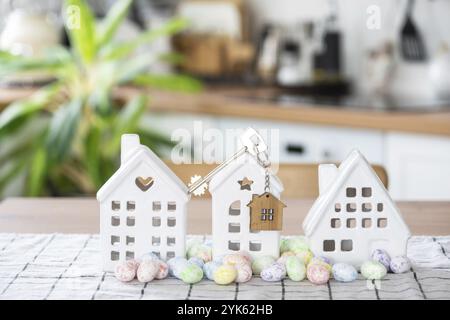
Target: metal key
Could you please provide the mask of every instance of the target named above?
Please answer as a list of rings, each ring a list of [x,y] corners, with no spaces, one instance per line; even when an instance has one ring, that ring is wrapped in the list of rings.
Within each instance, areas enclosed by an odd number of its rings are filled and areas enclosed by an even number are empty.
[[[216,174],[233,161],[239,157],[246,152],[248,152],[253,155],[256,156],[258,161],[265,167],[269,165],[268,158],[266,153],[267,147],[263,139],[256,130],[252,128],[248,128],[241,136],[240,139],[243,147],[227,160],[219,165],[213,170],[210,172],[203,178],[195,182],[189,186],[188,193],[191,194],[198,188],[204,184],[209,182]],[[265,160],[261,159],[261,154],[265,153]]]

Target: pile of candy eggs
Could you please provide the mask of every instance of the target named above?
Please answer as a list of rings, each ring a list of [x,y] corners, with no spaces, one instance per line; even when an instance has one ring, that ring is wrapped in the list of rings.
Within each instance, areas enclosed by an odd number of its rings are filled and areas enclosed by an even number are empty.
[[[151,253],[149,253],[138,259],[132,259],[127,261],[121,262],[116,265],[114,274],[117,279],[123,282],[128,282],[133,280],[133,279],[137,278],[139,282],[143,282],[144,283],[149,282],[155,279],[163,279],[167,277],[169,269],[168,264],[163,261],[157,256]]]

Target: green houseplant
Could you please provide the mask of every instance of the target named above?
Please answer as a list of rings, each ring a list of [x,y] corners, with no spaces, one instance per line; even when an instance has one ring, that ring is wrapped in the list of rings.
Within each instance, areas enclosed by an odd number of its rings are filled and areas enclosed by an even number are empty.
[[[141,124],[141,119],[147,105],[147,97],[143,95],[136,96],[124,106],[117,105],[113,98],[113,91],[119,86],[125,84],[174,90],[194,91],[200,88],[199,83],[193,79],[183,75],[157,75],[146,72],[152,62],[147,55],[135,55],[130,60],[130,56],[141,45],[150,43],[159,37],[171,35],[185,28],[186,20],[174,19],[158,29],[143,32],[137,38],[124,42],[114,42],[114,35],[129,10],[132,0],[118,0],[102,21],[96,22],[90,9],[84,0],[66,0],[64,12],[71,6],[77,6],[80,22],[76,28],[65,27],[71,44],[71,49],[60,47],[51,49],[42,58],[33,59],[0,51],[0,77],[22,72],[41,71],[51,75],[55,80],[26,99],[15,102],[0,112],[0,145],[5,146],[0,153],[0,192],[21,174],[25,178],[23,193],[30,196],[51,195],[93,194],[115,170],[120,149],[120,138],[123,133],[134,132],[140,135],[143,142],[158,151],[160,147],[171,145],[171,141]],[[7,147],[9,139],[22,135]]]

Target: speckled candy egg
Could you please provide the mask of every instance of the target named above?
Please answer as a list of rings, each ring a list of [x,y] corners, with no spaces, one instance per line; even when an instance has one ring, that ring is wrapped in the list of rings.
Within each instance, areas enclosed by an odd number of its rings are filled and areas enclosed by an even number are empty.
[[[323,265],[330,273],[332,270],[332,266],[325,261],[325,260],[320,257],[314,257],[310,260],[309,264],[318,264]]]
[[[229,254],[224,256],[223,261],[222,259],[223,264],[234,265],[249,265],[249,261],[243,256],[239,254]]]
[[[203,265],[203,271],[206,278],[210,280],[214,280],[214,273],[217,268],[221,266],[221,263],[215,261],[211,261],[206,263]]]
[[[168,274],[169,268],[168,264],[166,262],[162,261],[158,261],[159,265],[158,271],[155,277],[155,278],[160,280],[166,278]]]
[[[342,282],[350,282],[354,281],[357,277],[358,273],[355,267],[349,264],[343,263],[338,263],[333,265],[332,269],[332,273],[335,280]]]
[[[291,251],[287,251],[283,253],[280,258],[278,258],[276,262],[280,263],[285,264],[288,257],[293,256],[295,256],[295,253]]]
[[[138,259],[141,261],[159,261],[161,260],[159,256],[151,252],[150,252],[143,255]]]
[[[204,263],[204,262],[201,258],[197,257],[190,257],[192,258],[188,259],[188,262],[191,263],[195,264],[201,268],[203,267]]]
[[[239,283],[243,283],[248,281],[251,279],[252,275],[252,270],[250,265],[248,264],[236,264],[235,267],[237,271],[237,275],[235,281],[235,282]]]
[[[168,260],[167,263],[169,267],[169,274],[178,278],[179,278],[179,273],[188,263],[187,259],[180,257],[175,257]]]
[[[302,261],[299,257],[295,256],[288,256],[285,265],[287,274],[289,278],[293,281],[301,281],[305,279],[306,273],[306,268]]]
[[[127,261],[118,263],[115,268],[115,277],[119,280],[123,282],[127,282],[132,280],[135,278],[137,269],[139,265],[138,261],[133,260],[129,260]]]
[[[158,261],[146,260],[148,261],[143,261],[139,266],[136,273],[138,281],[141,282],[149,282],[153,280],[156,276],[159,270],[159,265],[160,265],[159,261]]]
[[[195,244],[191,246],[187,252],[188,259],[189,258],[196,257],[201,259],[205,262],[211,261],[212,257],[212,251],[211,247],[203,244]]]
[[[214,280],[217,284],[222,285],[226,285],[231,283],[236,279],[237,275],[237,271],[235,267],[230,265],[222,265],[216,269],[213,275]]]
[[[260,275],[262,279],[262,280],[267,281],[273,282],[275,281],[279,281],[285,278],[286,274],[286,268],[283,264],[277,263],[273,263],[273,264],[266,268],[262,270]]]
[[[289,239],[283,238],[280,241],[280,253],[285,253],[283,252],[289,251]]]
[[[363,277],[370,280],[377,280],[381,279],[386,275],[387,271],[386,267],[381,263],[377,261],[367,261],[362,264],[360,270]]]
[[[380,249],[377,249],[373,251],[371,256],[372,260],[377,261],[384,265],[387,270],[389,270],[390,266],[390,263],[391,259],[388,253],[384,250]]]
[[[313,253],[309,250],[304,250],[296,252],[296,256],[302,259],[303,263],[306,265],[308,265],[313,257]]]
[[[314,284],[319,285],[327,283],[330,277],[330,273],[328,269],[322,264],[318,264],[316,263],[314,264],[309,264],[307,267],[307,277],[310,282]]]
[[[394,273],[403,273],[409,271],[411,268],[411,264],[409,259],[405,256],[397,256],[393,258],[392,257],[390,264],[390,270]]]
[[[191,284],[199,282],[203,277],[203,270],[197,265],[192,263],[188,263],[187,265],[183,267],[179,273],[179,277],[183,282]]]
[[[241,256],[245,259],[246,259],[249,264],[251,265],[251,264],[253,260],[251,256],[248,252],[244,250],[241,250],[236,253]]]
[[[260,275],[261,271],[266,268],[273,264],[275,261],[275,259],[271,256],[263,256],[255,258],[252,264],[252,268],[253,274]]]
[[[292,251],[296,253],[300,251],[302,251],[309,250],[309,246],[307,238],[302,236],[297,236],[299,237],[294,237],[289,239],[288,242],[288,247],[289,251]]]

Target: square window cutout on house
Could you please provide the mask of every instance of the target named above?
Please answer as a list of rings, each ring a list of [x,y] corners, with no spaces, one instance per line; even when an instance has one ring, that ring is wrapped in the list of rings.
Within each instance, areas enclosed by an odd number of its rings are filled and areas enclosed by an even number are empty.
[[[152,220],[152,225],[153,227],[157,227],[161,226],[161,218],[159,217],[153,217]]]
[[[133,201],[127,201],[127,211],[134,211],[135,209],[135,202]]]
[[[168,206],[167,210],[170,211],[176,211],[176,202],[172,201],[170,201],[169,203],[168,201]]]
[[[152,246],[160,246],[161,239],[160,237],[152,236]]]
[[[118,261],[120,258],[120,253],[117,251],[111,251],[111,261]]]
[[[129,260],[134,259],[135,255],[133,251],[126,251],[126,260]]]
[[[335,212],[341,212],[341,204],[340,203],[336,203],[335,206]]]
[[[387,226],[387,218],[380,218],[377,220],[377,224],[378,228],[386,228]]]
[[[166,255],[166,258],[167,260],[175,257],[175,252],[173,251],[168,251]]]
[[[335,251],[335,241],[333,240],[324,240],[323,243],[323,251],[326,252],[331,252]]]
[[[174,217],[168,217],[167,220],[167,225],[168,227],[172,227],[176,226],[176,218]]]
[[[127,219],[127,226],[135,226],[135,217],[133,216],[128,216]]]
[[[372,204],[370,203],[363,203],[362,206],[362,211],[365,212],[371,212],[372,210]]]
[[[340,228],[341,226],[341,220],[338,218],[332,218],[331,221],[331,228]]]
[[[356,219],[354,218],[350,218],[348,219],[347,220],[347,228],[355,228],[356,226]]]
[[[341,251],[348,252],[353,250],[353,244],[352,240],[346,239],[348,240],[342,240],[341,243]]]
[[[174,246],[176,243],[176,238],[174,237],[167,237],[167,246]]]
[[[349,188],[346,188],[346,197],[356,197],[356,188],[351,187],[347,187]]]
[[[349,212],[356,212],[357,207],[356,204],[357,203],[348,203],[346,206],[346,211]]]
[[[111,225],[114,226],[119,226],[120,224],[120,217],[118,216],[112,216],[111,219]]]
[[[240,242],[238,241],[228,241],[228,249],[234,251],[239,251],[240,249]]]
[[[112,235],[111,238],[111,245],[114,245],[112,246],[120,244],[120,237],[118,236]]]
[[[362,227],[365,228],[370,228],[372,225],[372,219],[368,218],[363,218],[362,221]]]
[[[127,246],[131,246],[135,244],[135,237],[130,236],[126,236],[126,244]]]
[[[383,204],[384,203],[378,203],[377,206],[377,210],[378,212],[382,212],[384,207]]]
[[[362,191],[362,196],[365,197],[371,197],[372,195],[372,188],[368,187],[363,187],[361,191]]]
[[[112,201],[111,206],[111,207],[113,211],[117,211],[120,210],[120,201]]]
[[[249,250],[254,252],[257,251],[261,251],[262,247],[262,245],[260,241],[250,241],[249,244]]]
[[[241,205],[240,201],[235,201],[230,205],[229,210],[229,215],[234,216],[239,216],[240,214],[240,205]]]
[[[229,223],[228,226],[228,232],[231,233],[239,233],[240,231],[240,223]]]
[[[161,202],[159,201],[154,201],[152,204],[152,210],[155,211],[160,211],[161,209]]]

